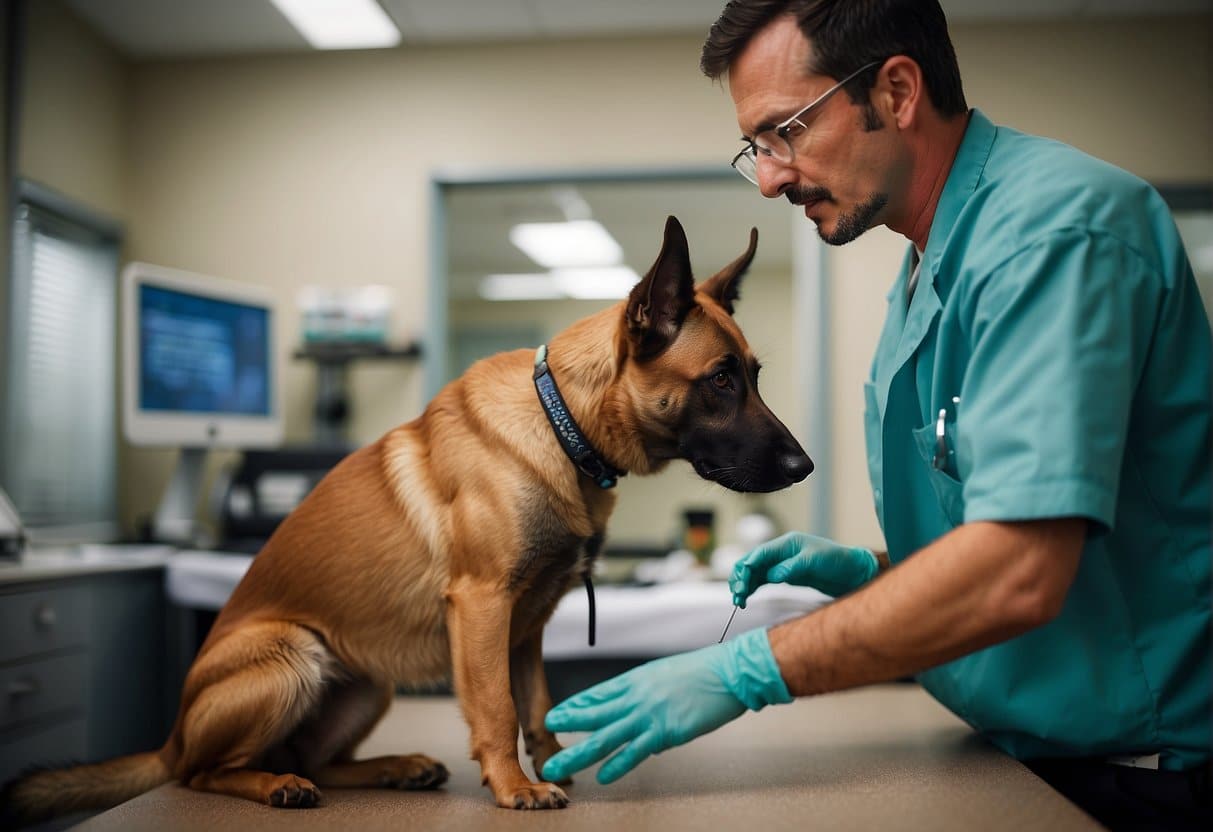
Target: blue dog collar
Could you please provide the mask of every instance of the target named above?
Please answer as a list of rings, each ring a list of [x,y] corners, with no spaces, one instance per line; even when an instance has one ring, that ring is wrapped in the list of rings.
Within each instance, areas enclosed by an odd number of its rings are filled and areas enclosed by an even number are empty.
[[[570,414],[547,364],[547,345],[542,345],[536,350],[533,377],[541,405],[562,447],[579,471],[593,480],[600,488],[609,489],[615,486],[618,478],[626,473],[611,466],[601,457],[581,431]]]

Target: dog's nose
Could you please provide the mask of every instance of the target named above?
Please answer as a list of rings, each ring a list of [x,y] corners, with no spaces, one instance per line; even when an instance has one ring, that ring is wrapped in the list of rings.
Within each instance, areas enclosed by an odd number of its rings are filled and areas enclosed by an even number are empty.
[[[793,482],[799,482],[805,479],[814,469],[813,461],[805,454],[784,454],[779,457],[779,465],[784,475]]]

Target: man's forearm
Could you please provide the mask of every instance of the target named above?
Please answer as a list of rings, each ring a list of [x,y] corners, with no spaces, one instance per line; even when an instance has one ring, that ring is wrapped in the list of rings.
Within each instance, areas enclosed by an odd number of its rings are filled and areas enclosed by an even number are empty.
[[[965,525],[920,551],[861,590],[807,616],[773,628],[769,636],[773,653],[792,695],[806,695],[901,678],[1015,636],[1046,622],[1058,613],[1077,567],[1087,526],[1082,519],[1065,519],[1012,524],[978,523]]]

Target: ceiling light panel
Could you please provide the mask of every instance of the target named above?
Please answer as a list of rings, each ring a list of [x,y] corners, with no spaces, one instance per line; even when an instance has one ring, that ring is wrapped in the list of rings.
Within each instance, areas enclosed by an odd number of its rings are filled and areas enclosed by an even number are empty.
[[[620,299],[626,297],[640,279],[639,275],[629,267],[623,266],[611,267],[575,268],[556,269],[551,272],[551,276],[557,287],[568,297],[581,300],[600,299]]]
[[[566,296],[550,274],[517,273],[519,274],[491,274],[484,277],[480,282],[478,289],[479,296],[485,300],[497,301],[549,300],[562,298]]]
[[[523,223],[513,226],[509,233],[509,240],[536,263],[547,268],[614,266],[622,262],[623,254],[621,247],[601,224],[593,220],[576,220],[567,222],[547,223]]]
[[[400,43],[400,32],[376,0],[270,0],[315,49],[357,49],[390,47]]]

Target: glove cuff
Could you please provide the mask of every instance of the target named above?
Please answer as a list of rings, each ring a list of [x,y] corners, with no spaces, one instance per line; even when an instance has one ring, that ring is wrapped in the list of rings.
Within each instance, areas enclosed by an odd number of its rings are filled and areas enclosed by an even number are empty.
[[[793,700],[771,650],[766,628],[759,628],[743,633],[726,643],[730,660],[728,665],[725,682],[730,691],[749,709],[757,711],[770,704],[786,704]]]
[[[874,552],[867,548],[863,547],[854,547],[854,551],[866,555],[869,565],[866,571],[866,575],[861,582],[856,585],[855,590],[874,579],[880,573],[880,562]]]

